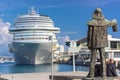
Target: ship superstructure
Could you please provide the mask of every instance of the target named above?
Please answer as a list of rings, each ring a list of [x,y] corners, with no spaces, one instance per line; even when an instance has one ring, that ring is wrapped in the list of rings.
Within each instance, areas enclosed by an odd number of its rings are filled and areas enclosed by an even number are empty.
[[[51,56],[52,48],[50,47],[55,47],[53,48],[57,49],[58,43],[57,39],[56,38],[56,34],[60,32],[60,29],[56,27],[54,27],[54,25],[53,21],[50,19],[51,18],[45,15],[41,15],[37,14],[37,12],[33,9],[35,8],[31,8],[31,12],[30,10],[29,14],[19,16],[16,20],[14,24],[14,28],[10,28],[9,31],[12,35],[13,33],[13,40],[11,44],[9,44],[9,51],[14,54],[15,62],[18,64],[37,64],[50,63],[51,61]]]

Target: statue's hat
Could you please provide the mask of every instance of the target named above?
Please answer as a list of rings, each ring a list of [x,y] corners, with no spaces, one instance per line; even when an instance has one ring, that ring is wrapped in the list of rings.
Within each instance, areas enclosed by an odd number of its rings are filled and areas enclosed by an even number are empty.
[[[103,16],[101,8],[96,8],[94,12],[93,11],[93,15],[92,18],[95,19],[104,19],[104,16]]]

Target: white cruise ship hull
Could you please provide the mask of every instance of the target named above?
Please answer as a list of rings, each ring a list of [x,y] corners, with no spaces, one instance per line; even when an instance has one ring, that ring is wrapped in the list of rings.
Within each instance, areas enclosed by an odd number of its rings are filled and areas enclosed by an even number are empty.
[[[36,64],[51,63],[52,61],[52,59],[51,54],[52,56],[51,51],[52,51],[51,48],[51,42],[39,43],[26,43],[16,42],[12,42],[11,48],[10,46],[9,48],[11,53],[15,54],[14,55],[15,60],[16,64]],[[53,43],[52,42],[53,46],[57,44],[58,43]]]
[[[35,11],[33,7],[32,7],[28,14],[22,15],[17,17],[14,23],[14,27],[10,28],[9,31],[10,34],[13,34],[13,40],[11,44],[10,46],[9,44],[9,51],[14,54],[14,56],[16,64],[37,64],[50,63],[52,62],[52,58],[51,55],[52,51],[51,47],[55,49],[52,50],[56,50],[57,47],[54,45],[59,45],[58,44],[56,37],[56,33],[57,35],[60,31],[60,29],[56,27],[54,27],[54,23],[50,17],[45,15],[40,15]],[[51,45],[52,43],[53,45]]]

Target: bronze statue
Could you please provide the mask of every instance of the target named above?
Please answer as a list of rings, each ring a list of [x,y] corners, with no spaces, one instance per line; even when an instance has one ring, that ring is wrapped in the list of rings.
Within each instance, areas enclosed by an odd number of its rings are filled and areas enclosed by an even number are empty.
[[[99,51],[101,65],[103,66],[101,66],[102,72],[101,77],[104,77],[102,78],[106,77],[106,67],[105,56],[105,52],[104,48],[107,46],[108,46],[107,30],[107,29],[110,25],[111,27],[112,25],[113,31],[117,31],[117,21],[115,19],[111,21],[106,19],[104,19],[104,17],[100,8],[96,8],[96,9],[93,14],[92,16],[92,20],[87,23],[88,27],[87,43],[88,48],[91,50],[91,56],[90,69],[88,75],[89,78],[93,78],[94,76],[95,68],[95,64],[97,51]]]

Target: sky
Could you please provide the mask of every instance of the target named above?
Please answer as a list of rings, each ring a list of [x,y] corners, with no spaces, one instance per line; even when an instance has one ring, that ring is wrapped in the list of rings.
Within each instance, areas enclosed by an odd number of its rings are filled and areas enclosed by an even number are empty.
[[[61,33],[57,34],[57,38],[59,41],[59,43],[64,45],[66,40],[78,40],[82,38],[86,37],[87,33],[87,22],[92,19],[92,14],[96,8],[101,8],[105,18],[111,20],[115,18],[116,20],[117,18],[118,26],[118,32],[113,32],[111,26],[108,30],[108,34],[110,34],[114,37],[116,38],[120,38],[120,32],[119,28],[120,20],[120,0],[0,0],[0,55],[2,55],[8,53],[8,42],[9,44],[12,40],[12,35],[9,34],[9,28],[14,27],[13,25],[16,18],[20,15],[28,14],[28,12],[32,6],[33,7],[39,12],[37,13],[41,14],[48,15],[54,22],[55,27],[59,27],[60,28],[60,32]]]

